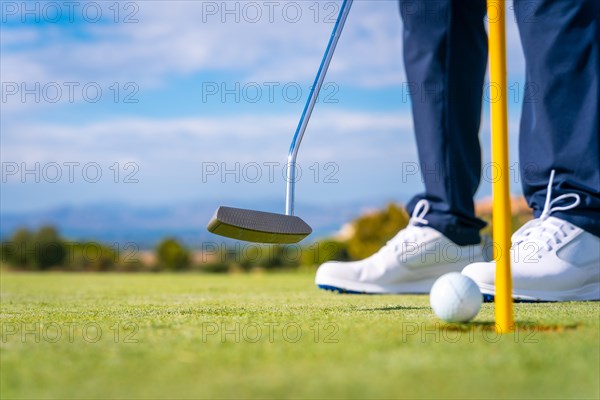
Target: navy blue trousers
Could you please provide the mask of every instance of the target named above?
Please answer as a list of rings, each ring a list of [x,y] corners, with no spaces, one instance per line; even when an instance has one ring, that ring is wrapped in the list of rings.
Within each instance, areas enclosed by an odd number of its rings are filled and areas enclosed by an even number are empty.
[[[577,193],[582,203],[573,210],[552,213],[600,237],[600,146],[598,118],[600,98],[600,0],[515,0],[514,7],[526,61],[526,81],[520,129],[519,165],[523,192],[536,218],[542,211],[551,170],[556,170],[551,198],[567,193]],[[486,224],[474,215],[473,197],[480,183],[481,171],[481,150],[478,136],[480,125],[484,82],[487,64],[487,37],[484,23],[486,0],[399,0],[404,26],[404,59],[410,93],[421,172],[425,185],[425,193],[419,194],[408,203],[408,211],[412,212],[417,201],[427,199],[432,207],[426,218],[430,225],[461,246],[480,242],[479,230]]]

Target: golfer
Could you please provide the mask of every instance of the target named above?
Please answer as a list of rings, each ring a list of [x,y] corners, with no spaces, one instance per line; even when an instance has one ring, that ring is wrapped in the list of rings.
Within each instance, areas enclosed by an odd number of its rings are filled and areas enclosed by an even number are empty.
[[[483,261],[480,232],[486,224],[475,216],[473,198],[480,183],[481,169],[481,151],[478,137],[488,50],[484,19],[486,12],[486,0],[399,0],[404,26],[404,61],[411,95],[413,119],[422,177],[426,192],[417,195],[407,204],[411,222],[375,254],[358,262],[326,262],[317,271],[316,282],[321,288],[360,293],[427,293],[435,279],[448,272],[461,271],[477,283],[484,294],[494,295],[495,263]],[[555,301],[600,300],[600,139],[598,117],[600,109],[600,0],[514,0],[514,7],[526,63],[526,81],[520,125],[519,164],[523,193],[535,217],[512,236],[511,258],[513,281],[513,298]]]

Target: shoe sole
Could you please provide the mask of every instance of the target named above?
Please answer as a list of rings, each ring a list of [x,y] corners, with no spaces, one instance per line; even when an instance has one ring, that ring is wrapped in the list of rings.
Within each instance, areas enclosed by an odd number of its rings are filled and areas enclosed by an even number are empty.
[[[554,292],[531,291],[519,290],[513,290],[512,297],[515,302],[554,302],[577,301],[600,301],[600,283],[595,282],[570,291]],[[484,296],[484,301],[494,301],[495,291],[495,287],[492,285],[476,282]]]
[[[352,291],[341,288],[336,287],[327,285],[317,285],[318,288],[324,290],[334,292],[341,294],[366,295],[382,295],[386,293],[373,293]],[[513,303],[543,303],[552,302],[554,301],[538,300],[524,300],[526,299],[513,298]],[[491,294],[483,293],[483,303],[493,303],[495,300],[495,295]],[[412,293],[415,294],[424,294],[422,293]],[[588,300],[591,301],[599,301],[597,300]]]
[[[513,303],[547,303],[552,301],[534,300],[527,300],[515,298],[513,298]],[[487,294],[483,293],[483,302],[486,303],[494,303],[495,301],[495,295],[493,294]]]
[[[318,284],[317,287],[320,289],[324,290],[338,293],[343,294],[349,294],[370,295],[375,295],[379,293],[372,293],[364,292],[352,291],[337,287],[328,285],[322,285]]]
[[[411,282],[399,285],[383,286],[372,284],[368,284],[352,282],[340,280],[331,280],[327,282],[316,283],[317,287],[324,290],[335,292],[342,294],[367,294],[371,295],[398,294],[428,294],[433,284],[438,278],[434,278],[418,281]]]

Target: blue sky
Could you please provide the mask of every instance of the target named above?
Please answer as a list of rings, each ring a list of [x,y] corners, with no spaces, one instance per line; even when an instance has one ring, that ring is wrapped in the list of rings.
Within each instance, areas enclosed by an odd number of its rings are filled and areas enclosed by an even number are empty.
[[[2,85],[1,122],[2,189],[0,195],[2,211],[22,211],[103,202],[124,202],[143,205],[165,204],[198,199],[272,198],[284,195],[285,181],[283,173],[289,145],[332,28],[340,1],[223,2],[193,1],[1,2],[0,67]],[[296,202],[405,201],[422,188],[419,176],[412,173],[417,160],[409,104],[402,84],[406,81],[402,60],[401,22],[396,1],[356,1],[335,54],[322,98],[311,119],[298,159],[302,170]],[[515,98],[510,101],[512,161],[516,162],[516,142],[521,92],[524,66],[516,26],[508,14],[509,78]],[[485,160],[489,161],[488,104],[484,104],[484,120],[481,133]],[[489,195],[489,183],[483,182],[479,196]]]

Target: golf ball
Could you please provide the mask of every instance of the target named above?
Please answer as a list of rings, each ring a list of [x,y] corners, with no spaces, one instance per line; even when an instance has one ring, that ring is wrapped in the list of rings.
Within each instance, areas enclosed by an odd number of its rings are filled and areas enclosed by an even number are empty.
[[[467,322],[476,316],[479,311],[483,301],[483,297],[476,283],[468,277],[457,272],[453,272],[444,275],[437,279],[433,285],[430,294],[430,304],[435,314],[440,318],[448,322]]]

